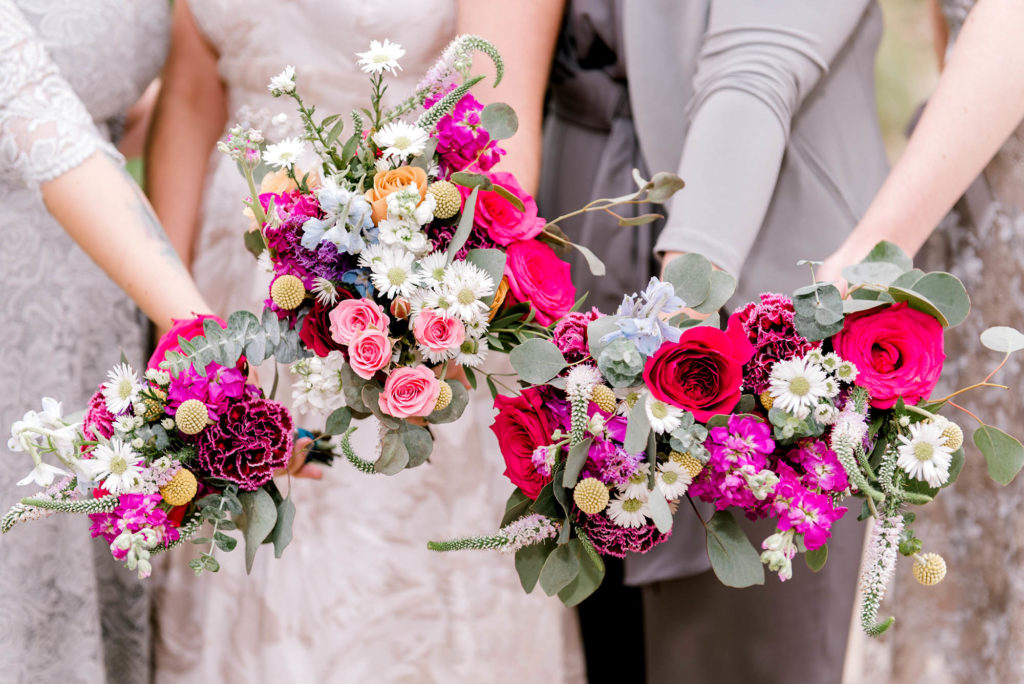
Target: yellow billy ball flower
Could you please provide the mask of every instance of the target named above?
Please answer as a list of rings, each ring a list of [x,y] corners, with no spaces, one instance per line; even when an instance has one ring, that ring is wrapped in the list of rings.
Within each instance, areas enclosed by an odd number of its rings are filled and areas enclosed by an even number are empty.
[[[588,477],[578,482],[574,489],[573,498],[578,508],[584,513],[590,515],[602,512],[607,506],[610,498],[607,486],[594,477]]]
[[[427,192],[434,196],[436,203],[434,214],[435,217],[441,219],[447,219],[456,215],[462,209],[462,199],[458,190],[455,185],[447,181],[441,180],[430,184],[427,188]]]
[[[300,279],[293,275],[287,274],[279,277],[274,281],[271,287],[271,298],[276,305],[284,310],[293,310],[299,307],[306,295],[306,291]]]
[[[774,398],[772,396],[769,391],[766,390],[759,395],[760,404],[761,403],[765,410],[771,410],[774,402]]]
[[[945,445],[952,450],[956,451],[963,445],[964,437],[962,429],[954,422],[944,419],[941,423],[943,427],[942,436],[945,441]]]
[[[913,575],[918,582],[925,586],[932,586],[940,582],[946,575],[947,567],[943,558],[938,553],[927,553],[916,555],[912,569]]]
[[[450,385],[446,382],[442,381],[440,384],[440,392],[434,407],[433,411],[442,411],[450,405],[453,397],[453,393]]]
[[[178,429],[183,433],[189,435],[193,435],[197,434],[203,430],[209,422],[209,414],[205,404],[196,399],[189,399],[181,403],[177,409],[175,417],[175,421]]]
[[[690,475],[691,479],[696,477],[702,471],[704,466],[701,461],[688,452],[684,453],[674,451],[670,453],[670,459],[684,469]]]
[[[607,386],[602,384],[594,387],[591,399],[600,408],[607,413],[615,413],[618,403],[614,392]]]
[[[190,502],[195,496],[197,492],[197,480],[194,474],[187,469],[181,467],[167,484],[160,488],[160,493],[166,503],[172,506],[181,506]]]

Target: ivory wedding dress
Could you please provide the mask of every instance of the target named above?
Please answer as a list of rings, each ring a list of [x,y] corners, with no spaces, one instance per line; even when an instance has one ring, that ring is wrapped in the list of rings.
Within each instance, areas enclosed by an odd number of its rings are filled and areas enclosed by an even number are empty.
[[[82,408],[117,358],[119,347],[136,367],[144,361],[145,321],[127,296],[79,249],[45,208],[39,186],[70,171],[99,150],[120,158],[110,141],[120,127],[122,115],[157,74],[164,59],[169,33],[169,7],[165,0],[0,0],[0,275],[3,298],[0,308],[0,428],[3,432],[0,463],[0,507],[7,507],[40,488],[15,486],[32,465],[25,455],[6,452],[6,439],[12,424],[47,395],[61,400],[69,413]],[[59,515],[18,528],[0,537],[0,682],[143,683],[149,680],[149,600],[143,584],[111,558],[107,546],[89,539],[87,519]]]
[[[511,487],[501,475],[503,464],[489,425],[492,417],[489,396],[483,391],[458,424],[438,429],[431,463],[393,477],[364,475],[339,459],[320,481],[292,480],[291,493],[297,507],[293,541],[279,561],[263,548],[250,577],[245,576],[241,551],[221,556],[222,571],[196,579],[185,565],[192,548],[173,556],[158,595],[157,682],[493,682],[574,681],[583,677],[574,617],[553,598],[523,594],[510,559],[491,552],[433,553],[426,550],[426,540],[494,531]],[[396,0],[385,4],[362,1],[204,0],[190,4],[199,28],[219,54],[219,72],[227,87],[230,126],[236,122],[262,129],[269,142],[300,133],[292,100],[271,98],[266,83],[287,64],[294,64],[302,97],[323,116],[365,106],[369,98],[368,79],[357,67],[354,52],[365,50],[371,39],[396,41],[406,49],[398,76],[387,79],[392,102],[410,91],[454,34],[455,5],[452,0]],[[260,311],[268,283],[241,241],[248,222],[241,214],[246,188],[233,163],[215,152],[211,157],[193,271],[205,297],[221,315],[241,308]],[[377,427],[367,422],[355,433],[357,450],[372,456]],[[284,113],[289,119],[280,126],[274,116]]]

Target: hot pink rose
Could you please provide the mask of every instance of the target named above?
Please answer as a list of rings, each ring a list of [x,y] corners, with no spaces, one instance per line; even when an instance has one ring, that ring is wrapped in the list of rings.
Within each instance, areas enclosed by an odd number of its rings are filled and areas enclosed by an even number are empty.
[[[427,416],[432,412],[440,393],[440,383],[431,369],[423,365],[411,367],[401,367],[394,370],[388,377],[379,398],[379,407],[385,413],[400,419],[415,416]]]
[[[359,334],[348,347],[348,358],[349,364],[355,373],[366,380],[372,378],[376,372],[387,366],[391,359],[392,345],[386,333],[376,329],[370,328]]]
[[[842,358],[853,363],[859,371],[856,383],[866,388],[871,396],[871,405],[877,408],[891,408],[901,395],[907,404],[914,404],[930,395],[939,378],[945,357],[943,347],[943,330],[941,324],[931,315],[912,309],[904,302],[880,309],[874,309],[846,316],[843,329],[832,338],[833,348]]]
[[[331,338],[336,342],[345,345],[350,345],[358,335],[371,328],[386,332],[389,324],[389,319],[382,307],[372,300],[367,298],[361,299],[351,299],[340,302],[329,314]]]
[[[508,277],[510,291],[515,301],[531,303],[536,312],[536,321],[542,325],[549,325],[569,312],[575,302],[576,291],[570,276],[570,265],[558,257],[550,246],[537,240],[526,240],[511,243],[507,249],[506,273]]]
[[[159,364],[164,360],[168,351],[181,351],[178,341],[179,336],[190,342],[195,337],[203,335],[203,321],[209,317],[215,320],[225,329],[227,324],[219,317],[205,314],[191,319],[178,320],[172,318],[172,327],[159,341],[148,363],[146,368],[159,368]]]
[[[432,310],[424,310],[417,316],[413,326],[413,333],[417,342],[434,352],[442,352],[450,348],[461,345],[465,338],[465,328],[462,322],[455,318],[444,316]]]
[[[474,222],[487,230],[491,238],[498,244],[507,245],[518,240],[525,240],[533,238],[539,234],[545,225],[545,220],[538,217],[538,209],[534,198],[524,191],[513,174],[506,172],[496,172],[487,174],[494,183],[503,187],[522,202],[524,209],[520,210],[510,201],[495,191],[479,192],[474,215]]]
[[[496,437],[506,465],[504,475],[528,497],[535,500],[542,489],[552,478],[539,474],[532,460],[533,452],[539,447],[549,445],[552,441],[552,433],[559,425],[555,417],[546,410],[543,393],[536,388],[523,389],[520,395],[514,397],[499,395],[495,400],[494,405],[498,412],[491,428]]]

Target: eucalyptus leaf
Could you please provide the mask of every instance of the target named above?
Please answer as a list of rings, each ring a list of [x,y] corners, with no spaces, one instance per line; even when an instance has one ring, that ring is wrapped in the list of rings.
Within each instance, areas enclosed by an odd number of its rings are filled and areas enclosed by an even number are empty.
[[[381,455],[374,464],[375,470],[380,473],[388,475],[394,475],[406,468],[410,458],[404,442],[398,430],[390,430],[385,433],[381,443]]]
[[[506,263],[506,257],[504,252],[498,249],[474,249],[467,252],[466,261],[480,268],[490,276],[494,284],[496,290],[503,277]],[[489,305],[493,302],[494,296],[494,292],[483,300],[485,304]]]
[[[401,437],[409,456],[407,468],[416,467],[426,462],[431,454],[434,442],[430,433],[426,428],[403,421],[399,430]]]
[[[486,105],[480,115],[480,123],[493,140],[504,140],[512,137],[518,129],[518,119],[514,110],[510,105],[500,102],[496,102]]]
[[[606,268],[602,260],[588,248],[581,244],[573,244],[573,246],[584,258],[592,275],[600,277],[605,275]]]
[[[828,555],[828,545],[826,544],[814,550],[810,550],[805,553],[805,561],[809,569],[814,572],[818,572],[823,569],[827,561]]]
[[[256,257],[259,257],[266,248],[266,243],[264,238],[259,229],[253,229],[245,232],[243,236],[245,248]]]
[[[896,286],[890,286],[888,292],[895,302],[906,302],[912,308],[935,317],[943,327],[948,327],[949,322],[939,307],[923,295],[913,290],[908,289]]]
[[[867,283],[883,285],[889,285],[902,275],[905,271],[897,265],[889,262],[864,262],[859,264],[852,265],[843,269],[842,275],[851,285],[855,285]]]
[[[483,191],[489,191],[493,190],[493,183],[489,177],[483,174],[470,172],[459,171],[454,173],[450,177],[450,181],[455,184],[468,188],[477,188]]]
[[[711,275],[713,271],[711,262],[702,255],[695,253],[686,253],[670,261],[665,265],[662,279],[673,285],[676,294],[689,306],[702,303],[707,300],[711,291]]]
[[[513,367],[523,381],[532,384],[543,384],[555,377],[566,367],[566,362],[560,351],[551,341],[538,338],[533,338],[516,347],[509,355],[510,360]]]
[[[618,227],[634,227],[648,224],[665,217],[663,215],[655,213],[648,213],[630,217],[623,217],[618,220]]]
[[[361,392],[362,402],[384,427],[393,430],[398,429],[402,422],[402,420],[385,413],[380,407],[379,399],[382,389],[377,383],[363,385]]]
[[[671,511],[667,502],[660,490],[656,488],[650,494],[648,498],[648,505],[651,519],[662,534],[667,534],[672,530],[673,519]]]
[[[562,482],[563,486],[571,489],[576,485],[579,475],[588,458],[589,450],[592,443],[592,438],[587,438],[572,447],[569,452],[566,462]]]
[[[894,243],[887,241],[881,241],[875,245],[861,263],[878,262],[884,262],[894,264],[903,271],[907,271],[913,268],[912,259],[908,256],[904,250]]]
[[[912,290],[925,298],[940,310],[948,322],[947,326],[957,326],[965,320],[970,310],[970,299],[962,282],[956,277],[951,274],[943,272],[932,272],[926,274],[914,283]]]
[[[1003,431],[992,426],[984,425],[973,432],[973,440],[975,444],[985,457],[989,473],[993,480],[1003,485],[1007,485],[1013,480],[1024,465],[1024,446],[1015,438]]]
[[[473,226],[475,208],[480,186],[475,186],[472,190],[470,194],[465,201],[460,219],[456,230],[450,242],[446,253],[447,263],[450,264],[454,261],[455,257],[462,248],[471,233]],[[455,182],[455,176],[460,175],[457,173],[452,175],[452,181]]]
[[[292,530],[295,514],[295,507],[294,503],[289,496],[281,501],[277,507],[277,519],[269,540],[273,543],[275,558],[281,558],[282,554],[293,538]]]
[[[237,546],[237,540],[233,537],[219,530],[214,533],[214,541],[218,549],[225,552],[230,552]]]
[[[926,274],[921,269],[912,269],[905,272],[890,284],[894,286],[912,289],[915,283]]]
[[[646,199],[650,202],[658,204],[664,203],[685,186],[684,182],[680,177],[675,174],[664,172],[658,172],[652,177],[651,181],[647,184],[649,187]]]
[[[631,454],[635,454],[645,450],[651,429],[645,406],[647,394],[643,394],[630,411],[624,443],[624,449]]]
[[[241,492],[238,496],[242,506],[242,518],[235,521],[243,531],[245,546],[246,572],[251,573],[256,552],[260,546],[275,527],[277,519],[277,509],[271,496],[262,488],[249,492]],[[239,520],[244,519],[244,524]]]
[[[519,576],[522,587],[527,593],[531,593],[536,585],[548,556],[556,549],[555,541],[549,539],[539,544],[526,546],[515,552],[515,567]]]
[[[879,300],[845,299],[843,302],[843,313],[847,315],[883,306],[892,303],[887,301]]]
[[[558,593],[559,599],[568,607],[576,606],[595,591],[600,586],[605,574],[605,567],[599,556],[588,554],[579,539],[571,539],[568,544],[577,558],[579,570],[575,578]]]
[[[553,491],[553,484],[548,482],[541,490],[537,497],[530,506],[530,511],[542,515],[552,518],[559,518],[560,512]]]
[[[718,311],[729,299],[734,294],[737,284],[734,277],[723,271],[716,270],[711,272],[710,281],[710,290],[707,298],[699,304],[691,306],[696,312],[709,314]]]
[[[579,572],[579,561],[577,556],[569,545],[559,545],[548,555],[540,572],[539,583],[542,589],[549,596],[553,596],[570,584]]]
[[[352,419],[352,411],[346,406],[337,409],[330,414],[326,420],[324,433],[328,435],[338,435],[343,433],[348,430]]]
[[[498,184],[493,184],[492,191],[496,193],[509,202],[520,212],[525,211],[525,207],[521,199],[506,188]]]
[[[707,550],[714,571],[719,580],[726,586],[739,588],[764,584],[764,571],[758,553],[729,511],[717,511],[705,524],[707,535]]]
[[[435,137],[430,137],[427,142],[423,151],[410,162],[410,165],[428,171],[433,160],[437,145],[438,139]]]
[[[529,509],[533,502],[530,498],[523,494],[521,490],[517,488],[509,498],[506,504],[506,510],[501,522],[501,528],[508,525],[529,513]]]
[[[1005,326],[998,326],[988,328],[980,334],[980,341],[986,347],[997,352],[1010,353],[1024,349],[1024,334],[1013,328]]]
[[[445,380],[452,391],[452,397],[451,401],[447,407],[440,411],[432,411],[425,419],[428,423],[435,424],[440,424],[453,422],[462,416],[469,402],[469,393],[461,382],[450,380]]]
[[[362,389],[370,382],[362,378],[355,373],[348,364],[344,364],[341,369],[342,387],[344,397],[346,405],[353,411],[361,413],[370,413],[370,409],[363,403],[362,396]]]

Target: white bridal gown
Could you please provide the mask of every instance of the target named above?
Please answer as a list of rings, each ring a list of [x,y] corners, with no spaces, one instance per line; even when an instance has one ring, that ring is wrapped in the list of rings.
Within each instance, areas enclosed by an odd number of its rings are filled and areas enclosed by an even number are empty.
[[[38,186],[71,170],[99,151],[117,155],[110,142],[120,127],[121,116],[157,74],[165,56],[169,34],[169,4],[163,0],[0,0],[0,255],[0,436],[0,509],[37,492],[39,488],[16,485],[32,465],[25,453],[11,454],[5,446],[10,426],[29,409],[39,410],[42,395],[63,400],[66,413],[81,409],[122,350],[133,365],[143,362],[144,320],[128,298],[76,245],[46,210]],[[150,673],[149,600],[143,584],[111,558],[105,543],[89,539],[89,521],[82,516],[58,516],[17,527],[0,538],[0,682],[147,683]]]
[[[431,464],[392,477],[362,474],[340,459],[321,481],[292,480],[291,492],[298,508],[291,547],[276,561],[269,547],[262,549],[251,576],[245,577],[242,551],[221,555],[222,571],[196,579],[185,565],[194,547],[174,555],[158,598],[157,682],[496,682],[573,681],[583,678],[574,616],[555,599],[522,593],[511,559],[492,552],[433,553],[426,550],[426,540],[494,531],[511,487],[502,476],[503,464],[490,429],[491,407],[486,390],[457,425],[439,429]],[[219,54],[219,70],[228,92],[230,127],[237,121],[262,129],[269,142],[298,133],[292,101],[270,97],[266,83],[287,64],[294,65],[303,99],[318,106],[318,118],[368,105],[368,77],[358,69],[354,52],[366,50],[371,39],[396,41],[406,49],[399,75],[388,79],[391,102],[407,95],[454,34],[454,1],[397,0],[385,3],[363,1],[200,0],[190,4],[198,26]],[[193,270],[204,295],[222,315],[241,308],[259,312],[268,284],[242,244],[244,183],[231,161],[212,153]],[[358,448],[368,456],[376,439],[376,426],[367,423],[356,433]],[[291,117],[280,127],[270,120],[282,111]]]

